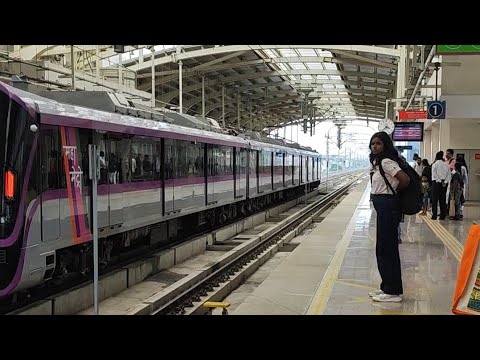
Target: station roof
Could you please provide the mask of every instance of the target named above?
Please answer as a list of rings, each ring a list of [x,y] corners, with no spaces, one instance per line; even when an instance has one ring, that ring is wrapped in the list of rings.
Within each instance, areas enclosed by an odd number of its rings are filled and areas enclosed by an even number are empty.
[[[152,90],[152,70],[151,51],[154,51],[154,62],[156,106],[179,110],[180,92],[179,70],[182,66],[182,113],[211,117],[227,127],[257,130],[279,127],[308,119],[317,121],[330,120],[339,122],[357,119],[377,121],[386,116],[386,101],[395,98],[398,90],[399,62],[401,58],[400,45],[178,45],[174,46],[156,45],[125,45],[125,53],[119,55],[116,62],[105,62],[103,70],[120,66],[130,74],[134,74],[135,91],[148,95]],[[47,54],[51,58],[58,53],[67,55],[69,50],[63,47],[47,47],[36,53],[35,58]],[[414,68],[405,78],[404,86],[415,84],[420,73]],[[116,55],[113,46],[102,46],[102,60]],[[95,50],[95,45],[81,47],[82,53]],[[204,87],[205,110],[202,106],[202,89]],[[425,46],[424,57],[429,52],[429,46]],[[403,93],[408,96],[408,89]],[[140,48],[143,54],[139,56]]]
[[[234,45],[228,46],[201,45],[167,49],[155,53],[156,92],[158,101],[179,105],[179,61],[182,62],[183,99],[182,103],[183,111],[189,114],[202,114],[202,77],[205,89],[205,115],[222,122],[222,91],[225,91],[225,125],[237,126],[238,100],[241,104],[240,126],[253,127],[258,130],[268,127],[276,127],[308,116],[318,119],[347,119],[351,118],[380,119],[385,116],[385,99],[394,98],[399,54],[395,46],[333,45]],[[122,64],[137,73],[137,89],[151,92],[151,63],[147,58],[141,63],[135,60]]]

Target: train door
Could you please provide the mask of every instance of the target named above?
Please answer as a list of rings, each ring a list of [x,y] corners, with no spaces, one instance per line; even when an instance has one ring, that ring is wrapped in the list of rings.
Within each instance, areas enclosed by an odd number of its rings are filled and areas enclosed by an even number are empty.
[[[300,170],[299,179],[299,184],[305,183],[304,182],[303,170],[304,168],[303,159],[303,155],[300,155],[299,158],[300,165],[299,163]]]
[[[215,194],[215,185],[214,178],[218,171],[218,162],[216,161],[217,151],[215,145],[207,144],[207,162],[206,185],[207,189],[206,194],[207,194],[206,199],[206,205],[214,204],[215,200],[214,198]]]
[[[40,142],[41,146],[42,182],[41,201],[42,235],[42,240],[45,242],[58,240],[60,236],[60,200],[62,189],[60,178],[60,149],[59,132],[58,127],[42,126]]]
[[[109,226],[110,222],[109,215],[109,185],[107,155],[108,154],[107,147],[108,146],[106,133],[95,131],[93,134],[93,142],[97,150],[97,165],[98,169],[97,190],[97,215],[98,227],[101,228]]]
[[[110,226],[121,224],[124,222],[124,214],[123,191],[120,184],[123,179],[119,178],[122,173],[122,153],[123,147],[121,134],[109,134],[106,148],[107,152],[106,154],[107,170],[108,192],[109,223]]]
[[[248,176],[248,191],[249,197],[251,197],[255,196],[258,192],[258,151],[256,150],[249,150],[248,153],[248,163],[249,167]]]
[[[176,155],[175,140],[171,139],[164,139],[164,144],[164,204],[165,216],[174,211],[174,189],[175,167],[175,157]]]
[[[240,148],[235,148],[235,198],[245,198],[246,194],[246,190],[247,184],[246,179],[247,157],[247,153],[246,149]]]

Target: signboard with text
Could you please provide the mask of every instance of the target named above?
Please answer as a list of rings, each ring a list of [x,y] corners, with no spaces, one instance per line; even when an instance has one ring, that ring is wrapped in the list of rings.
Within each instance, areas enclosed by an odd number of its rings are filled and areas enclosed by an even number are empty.
[[[392,136],[392,141],[413,141],[422,142],[423,140],[424,122],[395,122],[395,127]]]
[[[421,110],[402,110],[400,111],[399,112],[399,119],[402,120],[407,120],[426,119],[427,117],[427,111]]]

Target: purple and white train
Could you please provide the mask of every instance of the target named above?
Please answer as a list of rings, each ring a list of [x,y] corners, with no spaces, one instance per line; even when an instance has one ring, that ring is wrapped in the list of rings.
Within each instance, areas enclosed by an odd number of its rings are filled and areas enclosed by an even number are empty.
[[[99,169],[98,192],[98,220],[101,264],[106,264],[123,251],[143,242],[148,244],[165,243],[180,235],[192,233],[232,219],[239,215],[303,192],[306,186],[310,190],[320,184],[320,157],[316,152],[207,131],[59,102],[0,83],[0,298],[72,273],[85,273],[91,266],[92,249],[91,208],[91,181],[88,177],[88,144],[97,144]]]

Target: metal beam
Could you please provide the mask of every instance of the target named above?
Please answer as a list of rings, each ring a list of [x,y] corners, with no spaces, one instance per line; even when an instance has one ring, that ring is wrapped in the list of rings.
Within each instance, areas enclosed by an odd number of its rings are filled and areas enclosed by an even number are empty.
[[[196,67],[188,68],[184,69],[184,74],[188,76],[189,75],[205,74],[211,72],[229,69],[248,67],[254,65],[259,65],[271,62],[269,59],[268,61],[262,60],[251,60],[253,61],[248,61],[232,63],[228,63],[219,65],[211,66],[207,68],[203,69],[204,68],[198,69],[197,65]],[[168,70],[156,72],[156,76],[162,76],[173,75],[178,74],[178,69],[171,69],[173,70]],[[148,77],[148,74],[137,74],[137,78],[143,78]]]
[[[343,58],[336,57],[312,56],[298,56],[296,57],[277,57],[270,59],[264,59],[267,60],[273,60],[273,63],[330,63],[348,65],[371,66],[376,66],[394,69],[397,69],[397,65],[392,63],[377,61],[373,64],[371,60],[366,61],[370,58],[359,57],[362,59],[357,59],[353,57]]]
[[[296,70],[292,69],[291,71],[283,71],[285,70],[276,71],[276,73],[284,76],[295,75],[293,76],[302,75],[310,75],[317,76],[315,75],[336,76],[341,76],[360,77],[377,79],[381,79],[394,82],[397,77],[381,74],[350,71],[334,70],[315,69],[307,70]],[[323,82],[325,80],[317,79],[317,81]]]
[[[358,60],[371,65],[372,66],[380,66],[384,67],[385,63],[386,65],[387,63],[367,57],[351,53],[346,51],[338,50],[333,52],[335,52],[335,53],[343,56],[344,57]],[[401,52],[397,50],[397,55],[396,53],[395,57],[399,57]],[[394,70],[397,66],[395,64]]]
[[[396,77],[387,75],[371,73],[365,73],[349,71],[328,70],[320,69],[313,69],[311,70],[296,70],[286,71],[282,70],[278,71],[247,72],[247,73],[229,76],[220,78],[222,84],[244,80],[263,78],[286,76],[311,75],[313,76],[320,75],[360,77],[365,78],[380,79],[395,82]],[[174,81],[178,78],[174,75],[156,81],[156,85],[171,81]],[[138,86],[138,89],[146,91],[151,90],[151,85],[148,81]],[[318,83],[327,83],[332,80],[313,79],[309,81],[313,84]],[[341,81],[340,84],[344,84],[342,80],[336,80]]]
[[[393,96],[392,92],[385,91],[381,91],[362,89],[353,88],[349,87],[350,88],[334,90],[336,89],[323,89],[320,91],[316,91],[310,94],[309,95],[309,99],[316,96],[323,97],[337,97],[341,94],[334,94],[337,92],[346,92],[354,94],[368,94],[376,96],[385,97]],[[342,94],[348,98],[350,95]]]
[[[304,81],[294,83],[305,87],[311,88],[315,85],[329,84],[350,85],[355,85],[358,87],[363,87],[382,88],[391,90],[395,87],[392,85],[382,84],[378,83],[362,81],[338,80],[321,80],[320,83],[312,82],[307,85]],[[248,79],[261,78],[269,73],[261,72],[259,73],[244,74],[240,75],[220,78],[209,84],[209,86],[219,85],[224,84],[231,83],[236,81]],[[169,102],[173,99],[178,96],[178,89],[170,92],[164,93],[163,98],[165,102]],[[201,82],[185,87],[183,91],[186,93],[197,90],[201,88]],[[349,91],[344,89],[338,91]],[[270,86],[270,83],[263,86]]]
[[[399,51],[395,49],[384,48],[379,46],[357,45],[287,45],[283,46],[277,45],[228,45],[198,50],[186,51],[180,54],[173,53],[162,57],[155,60],[155,66],[161,65],[161,64],[174,63],[181,60],[211,55],[217,55],[240,51],[257,50],[280,49],[288,48],[291,49],[318,49],[332,51],[355,51],[371,53],[376,53],[396,57],[400,55]],[[132,70],[137,72],[145,69],[144,64],[136,64],[128,67]]]

